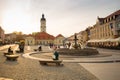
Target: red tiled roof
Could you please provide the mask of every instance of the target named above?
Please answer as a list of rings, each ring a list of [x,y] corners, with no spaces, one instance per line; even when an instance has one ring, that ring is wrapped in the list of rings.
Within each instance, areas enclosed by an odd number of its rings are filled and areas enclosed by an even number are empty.
[[[56,38],[60,37],[64,37],[64,36],[60,34],[56,36]]]
[[[55,37],[45,32],[40,32],[35,35],[35,39],[40,40],[38,39],[43,40],[47,40],[52,39],[53,41]]]

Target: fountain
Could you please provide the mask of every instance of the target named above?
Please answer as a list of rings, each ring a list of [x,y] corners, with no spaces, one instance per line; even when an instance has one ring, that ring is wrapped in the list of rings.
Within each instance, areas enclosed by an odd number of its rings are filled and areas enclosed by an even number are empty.
[[[78,40],[75,32],[74,39],[74,44],[75,42],[74,47],[76,49],[78,49],[77,39]]]
[[[61,48],[56,50],[60,53],[58,54],[65,55],[70,55],[79,56],[83,56],[96,55],[100,53],[96,50],[98,49],[92,48],[85,48],[85,47],[81,49],[81,46],[83,45],[78,45],[77,42],[78,39],[76,34],[75,32],[74,39],[74,44],[72,49],[66,48]]]

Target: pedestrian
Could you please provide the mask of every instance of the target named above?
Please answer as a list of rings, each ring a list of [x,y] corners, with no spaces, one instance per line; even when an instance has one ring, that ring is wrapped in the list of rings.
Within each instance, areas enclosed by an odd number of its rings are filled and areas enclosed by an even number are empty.
[[[11,45],[8,49],[8,54],[13,54],[13,52],[11,48]]]
[[[38,49],[39,49],[40,52],[42,49],[42,47],[40,45]]]
[[[69,41],[68,46],[69,49],[71,45],[71,44]]]
[[[53,60],[59,60],[59,54],[56,49],[58,48],[55,48],[55,50],[53,54]]]

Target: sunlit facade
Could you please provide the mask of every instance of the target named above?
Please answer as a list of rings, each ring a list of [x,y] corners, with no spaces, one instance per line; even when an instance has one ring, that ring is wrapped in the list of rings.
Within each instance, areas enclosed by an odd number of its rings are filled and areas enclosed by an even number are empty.
[[[51,42],[53,45],[54,41],[54,36],[47,33],[46,30],[46,20],[44,16],[44,14],[42,14],[42,18],[40,20],[41,25],[40,28],[40,32],[37,33],[34,38],[35,38],[35,44],[36,44],[39,45],[37,44],[42,45],[49,45]]]
[[[63,40],[64,42],[65,38],[63,35],[60,34],[56,36],[54,40],[54,44],[59,46],[63,45]]]
[[[44,14],[42,14],[42,16],[41,21],[40,19],[41,24],[40,28],[41,32],[46,32],[46,20],[44,16]]]
[[[25,45],[35,45],[35,38],[33,36],[29,36],[25,38]]]
[[[5,36],[4,31],[0,25],[0,44],[3,44],[5,39]]]
[[[99,18],[98,16],[96,24],[94,25],[93,26],[90,30],[90,40],[88,41],[89,45],[94,46],[99,46],[108,47],[115,46],[119,46],[120,42],[119,37],[120,39],[120,10],[117,11],[111,14],[104,18]]]

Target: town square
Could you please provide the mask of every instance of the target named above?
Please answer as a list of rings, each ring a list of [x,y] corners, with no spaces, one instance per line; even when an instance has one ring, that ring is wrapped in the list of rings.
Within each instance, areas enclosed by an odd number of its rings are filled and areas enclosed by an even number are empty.
[[[65,0],[67,1],[62,0],[57,2],[54,0],[48,1],[50,0],[17,0],[19,1],[14,0],[8,1],[10,0],[0,0],[0,11],[1,9],[0,16],[0,80],[120,80],[120,40],[120,14],[119,1],[106,0],[106,1],[102,0],[97,2],[97,0],[84,0],[86,1],[80,0],[76,0],[76,2],[73,0]]]

